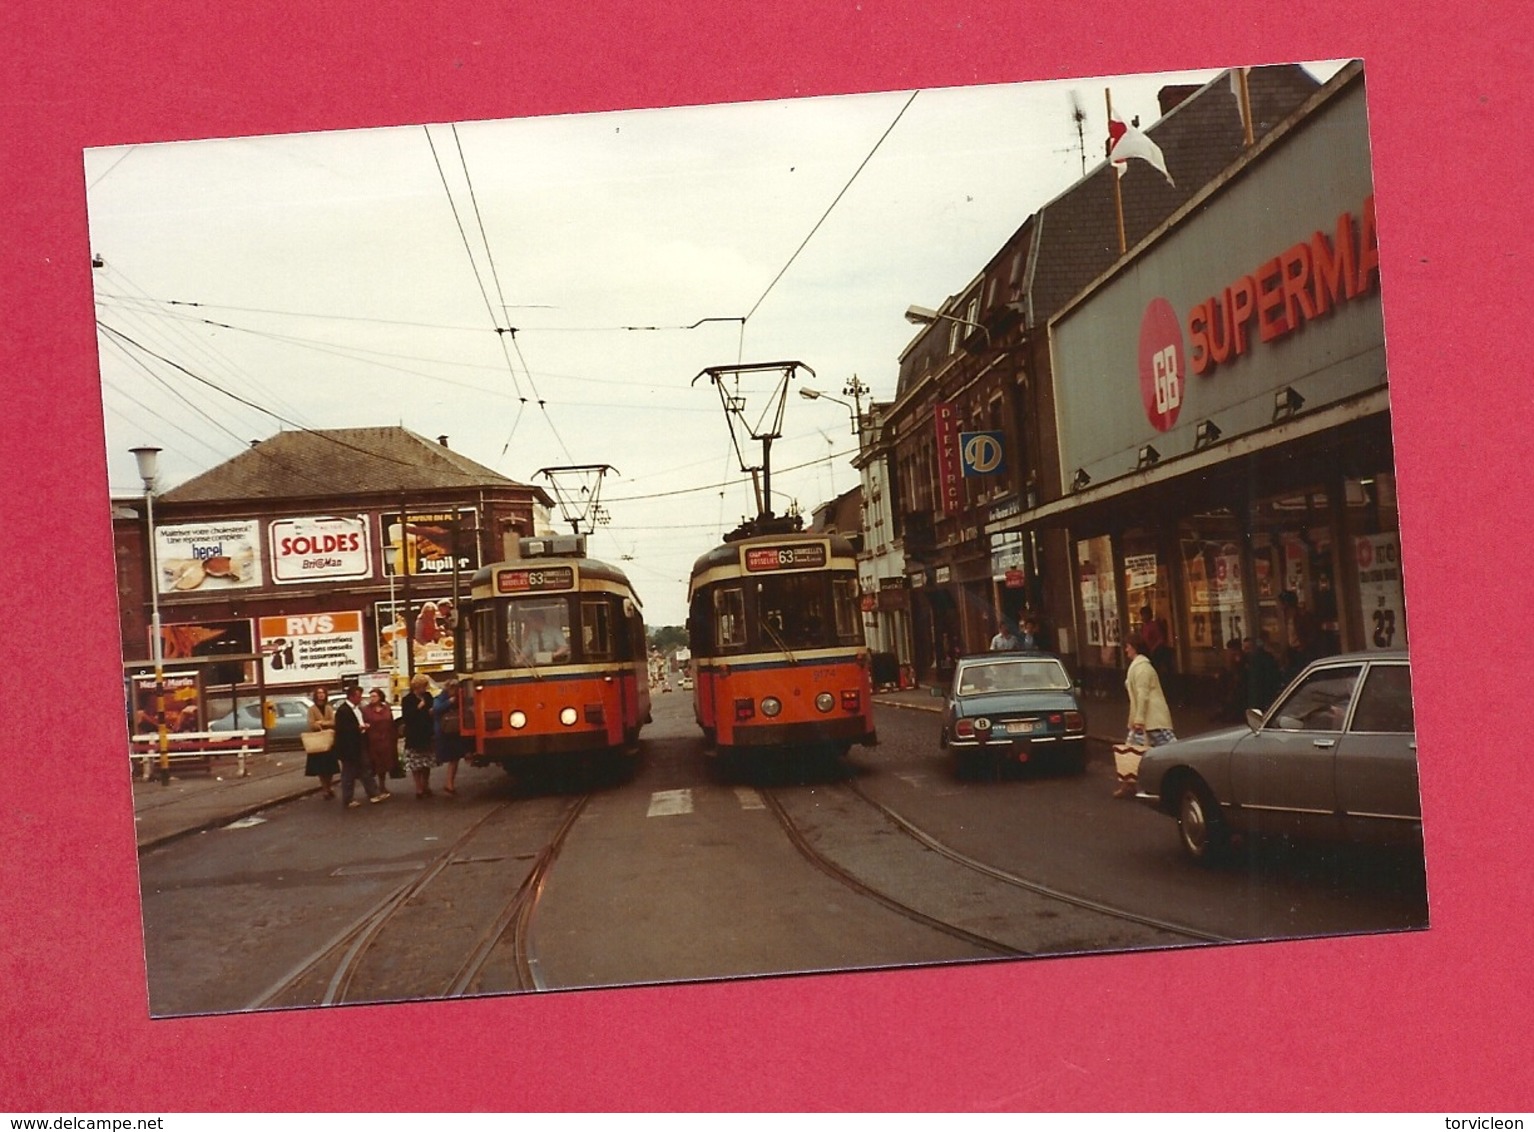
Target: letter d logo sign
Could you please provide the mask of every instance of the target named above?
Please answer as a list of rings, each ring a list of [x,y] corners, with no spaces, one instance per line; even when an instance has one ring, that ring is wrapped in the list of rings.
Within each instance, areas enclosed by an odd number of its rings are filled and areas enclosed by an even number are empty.
[[[1004,470],[1004,434],[1000,432],[961,433],[961,448],[963,472],[964,476],[997,475]]]

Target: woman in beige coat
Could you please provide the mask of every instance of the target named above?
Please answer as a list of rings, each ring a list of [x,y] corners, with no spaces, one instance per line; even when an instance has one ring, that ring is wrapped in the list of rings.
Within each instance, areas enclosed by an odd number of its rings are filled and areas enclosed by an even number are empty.
[[[1129,699],[1128,732],[1125,745],[1142,749],[1161,746],[1176,740],[1169,708],[1158,675],[1149,658],[1149,646],[1144,636],[1138,632],[1130,635],[1124,646],[1129,662],[1125,684]],[[1122,777],[1113,797],[1132,797],[1137,787],[1135,776]]]

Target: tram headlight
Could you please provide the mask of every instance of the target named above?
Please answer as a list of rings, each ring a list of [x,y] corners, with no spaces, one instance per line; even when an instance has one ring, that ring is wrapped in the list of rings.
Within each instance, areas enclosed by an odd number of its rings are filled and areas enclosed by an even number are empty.
[[[828,692],[822,692],[816,696],[814,703],[816,707],[820,712],[825,713],[832,711],[835,706],[836,700],[834,696]]]
[[[579,714],[576,708],[567,706],[560,711],[559,715],[559,719],[562,724],[566,726],[572,726],[578,721]]]
[[[508,721],[511,728],[519,730],[525,727],[527,723],[527,716],[522,710],[515,710],[510,713]]]
[[[761,710],[763,715],[769,717],[776,717],[781,713],[782,707],[782,703],[778,698],[769,696],[764,698],[761,702]]]

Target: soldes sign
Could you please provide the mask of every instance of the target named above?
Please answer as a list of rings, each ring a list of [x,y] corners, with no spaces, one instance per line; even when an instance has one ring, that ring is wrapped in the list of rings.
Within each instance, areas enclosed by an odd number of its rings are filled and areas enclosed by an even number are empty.
[[[1166,298],[1156,297],[1145,308],[1140,329],[1138,367],[1141,396],[1147,419],[1161,433],[1175,426],[1190,373],[1204,377],[1250,353],[1258,343],[1272,343],[1301,330],[1306,323],[1323,319],[1344,305],[1377,291],[1379,264],[1373,196],[1366,197],[1360,217],[1343,211],[1332,233],[1319,231],[1263,262],[1191,308],[1184,324]]]
[[[365,578],[371,576],[372,567],[366,517],[337,517],[328,516],[278,520],[270,523],[269,541],[274,581],[282,583]]]

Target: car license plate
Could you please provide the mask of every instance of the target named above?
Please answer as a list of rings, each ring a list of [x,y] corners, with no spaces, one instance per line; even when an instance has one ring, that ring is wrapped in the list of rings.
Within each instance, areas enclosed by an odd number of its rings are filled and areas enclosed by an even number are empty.
[[[1005,725],[1005,732],[1009,735],[1024,735],[1031,734],[1034,729],[1034,721],[1018,721],[1016,722],[1010,722]]]

